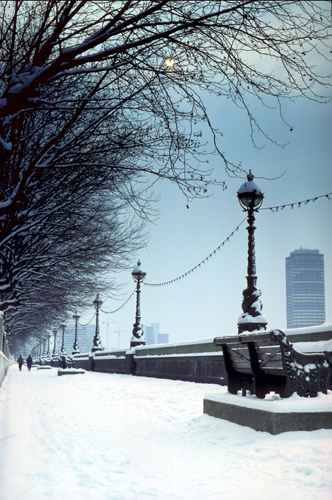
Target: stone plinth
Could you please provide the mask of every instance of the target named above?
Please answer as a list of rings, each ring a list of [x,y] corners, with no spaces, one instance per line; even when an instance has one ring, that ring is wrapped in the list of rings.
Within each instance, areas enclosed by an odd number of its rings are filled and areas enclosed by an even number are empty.
[[[284,432],[297,431],[308,431],[317,430],[323,428],[328,429],[332,429],[332,394],[330,390],[327,395],[319,394],[317,398],[302,398],[296,395],[286,399],[281,399],[276,395],[269,395],[263,401],[254,396],[243,397],[239,395],[232,395],[228,393],[220,394],[207,394],[204,398],[204,413],[214,417],[219,418],[244,426],[250,427],[258,431],[267,432],[274,435]]]
[[[86,372],[84,369],[66,368],[64,369],[58,369],[58,376],[68,375],[83,374]]]

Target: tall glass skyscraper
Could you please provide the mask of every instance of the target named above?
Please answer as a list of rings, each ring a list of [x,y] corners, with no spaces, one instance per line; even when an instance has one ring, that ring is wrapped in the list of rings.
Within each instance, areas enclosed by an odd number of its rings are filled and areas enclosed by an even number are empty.
[[[290,253],[289,257],[286,258],[286,294],[287,316],[287,328],[294,328],[318,325],[324,323],[325,319],[325,298],[324,275],[324,255],[319,253],[319,250],[309,250],[301,248]]]

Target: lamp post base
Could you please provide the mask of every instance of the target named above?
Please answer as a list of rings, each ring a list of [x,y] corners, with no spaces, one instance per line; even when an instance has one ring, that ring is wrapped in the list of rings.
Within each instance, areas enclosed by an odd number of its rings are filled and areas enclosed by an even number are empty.
[[[240,334],[246,332],[252,332],[250,333],[266,331],[267,323],[260,323],[248,322],[246,323],[238,323],[238,334]]]
[[[242,333],[246,331],[252,332],[261,331],[265,331],[267,326],[267,322],[266,318],[262,314],[262,305],[260,299],[261,291],[254,287],[244,289],[243,294],[243,299],[242,308],[243,312],[238,319],[238,334]]]
[[[102,347],[92,347],[91,351],[92,353],[102,351]]]
[[[130,346],[131,348],[134,347],[145,345],[146,345],[145,340],[141,339],[134,339],[130,341]]]

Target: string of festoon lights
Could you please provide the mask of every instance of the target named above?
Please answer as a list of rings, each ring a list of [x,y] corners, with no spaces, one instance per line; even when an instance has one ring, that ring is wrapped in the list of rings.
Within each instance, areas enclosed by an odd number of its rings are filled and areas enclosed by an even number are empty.
[[[246,221],[245,217],[241,222],[232,232],[219,246],[197,265],[185,273],[178,277],[169,281],[161,283],[147,283],[143,282],[143,285],[148,286],[153,286],[157,287],[169,285],[174,283],[190,275],[191,274],[203,265],[217,253],[230,239],[239,229],[242,224]]]
[[[287,207],[291,207],[291,209],[298,208],[299,208],[303,205],[307,205],[310,202],[314,202],[319,199],[322,198],[326,198],[331,201],[331,197],[332,193],[327,193],[329,194],[322,195],[312,198],[293,203],[287,204],[271,207],[264,207],[259,209],[262,210],[269,210],[273,212],[277,212],[280,210],[282,210]]]
[[[100,311],[106,314],[113,314],[117,312],[121,309],[127,304],[134,294],[135,293],[135,289],[131,294],[121,306],[116,309],[112,311],[105,311],[104,309],[100,308]],[[96,315],[96,313],[95,313],[88,323],[85,324],[77,323],[81,326],[85,326],[89,325]]]
[[[133,290],[133,292],[131,294],[121,306],[115,310],[111,311],[106,311],[100,308],[101,312],[108,314],[113,314],[117,312],[121,309],[127,304],[134,294],[135,292],[135,290]]]
[[[75,328],[71,328],[71,330],[67,331],[65,331],[65,335],[71,335],[73,333],[74,329]],[[58,338],[57,340],[57,344],[60,344],[61,343],[61,339]],[[82,325],[80,326],[84,326],[86,325]]]
[[[150,283],[142,282],[143,285],[147,286],[156,287],[160,287],[169,285],[179,281],[185,278],[191,274],[198,269],[207,262],[221,250],[221,249],[239,229],[241,225],[247,220],[246,216],[241,222],[221,244],[204,259],[198,264],[188,271],[174,279],[165,282],[159,283]],[[306,205],[310,202],[314,202],[319,199],[325,198],[331,200],[332,193],[328,193],[323,195],[292,203],[269,207],[260,208],[260,210],[269,210],[273,212],[277,212],[286,208],[286,207],[290,207],[292,209],[296,208],[300,208],[302,205]],[[113,314],[117,312],[121,309],[127,304],[134,294],[135,289],[131,294],[121,306],[116,309],[112,311],[106,311],[101,309],[102,312],[108,314]],[[86,326],[92,321],[96,314],[94,314],[90,321],[84,325],[79,324],[82,326]]]
[[[88,323],[82,324],[79,322],[77,323],[81,326],[84,327],[88,325],[89,325],[96,315],[96,313],[94,313],[94,314],[91,319],[90,319]]]

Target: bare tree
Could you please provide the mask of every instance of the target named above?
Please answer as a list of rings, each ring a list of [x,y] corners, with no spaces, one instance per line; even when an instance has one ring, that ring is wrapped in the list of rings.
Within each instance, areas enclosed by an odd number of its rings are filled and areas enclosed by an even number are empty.
[[[77,213],[83,199],[89,199],[92,207],[106,185],[114,202],[109,205],[112,211],[121,199],[143,218],[149,218],[151,194],[149,188],[157,179],[167,179],[177,185],[187,198],[205,196],[214,180],[207,164],[209,154],[219,154],[229,175],[237,175],[239,167],[221,153],[218,140],[220,132],[212,127],[202,97],[206,91],[220,98],[228,97],[246,113],[252,129],[271,139],[251,111],[250,102],[253,97],[270,106],[273,100],[279,105],[282,99],[305,96],[320,102],[326,101],[331,83],[330,66],[331,16],[329,2],[291,1],[243,1],[125,0],[114,2],[60,0],[34,1],[18,0],[14,2],[1,2],[0,27],[0,147],[1,163],[0,186],[0,253],[2,272],[1,289],[6,296],[6,308],[21,294],[26,255],[22,249],[32,233],[40,242],[40,258],[46,257],[44,232],[56,230],[59,235],[68,233],[70,220],[63,217],[64,211]],[[79,238],[84,233],[78,224],[75,235]],[[54,266],[60,266],[60,259],[54,261]]]
[[[108,193],[100,191],[96,197],[84,199],[76,209],[71,206],[58,210],[55,217],[50,217],[44,222],[34,226],[25,235],[22,231],[17,238],[9,241],[15,244],[16,265],[9,269],[13,272],[7,278],[7,287],[3,295],[2,307],[5,312],[7,334],[11,346],[27,338],[42,335],[45,331],[45,323],[50,327],[63,321],[77,309],[81,311],[91,304],[91,299],[97,291],[111,297],[118,291],[118,285],[112,277],[118,271],[126,267],[133,254],[144,243],[144,234],[140,225],[126,217],[125,206],[111,204]]]
[[[175,181],[188,197],[202,194],[206,188],[206,172],[196,168],[199,149],[200,122],[208,119],[199,91],[206,90],[220,96],[231,97],[235,103],[245,108],[252,126],[261,130],[247,103],[247,96],[282,98],[303,94],[320,101],[317,89],[330,86],[329,74],[318,74],[311,61],[318,56],[328,61],[330,37],[330,13],[326,2],[213,1],[191,2],[166,0],[154,1],[131,0],[117,2],[51,1],[44,2],[4,2],[0,35],[3,65],[1,83],[1,142],[6,168],[2,188],[4,201],[10,202],[24,192],[29,196],[29,183],[37,180],[45,168],[71,168],[79,164],[112,167],[114,149],[128,149],[133,162],[127,161],[120,167],[135,176],[148,174]],[[224,157],[226,169],[233,172],[235,166]],[[12,184],[17,170],[21,173],[19,182]],[[278,71],[270,69],[275,60]],[[258,56],[264,61],[257,65]]]

